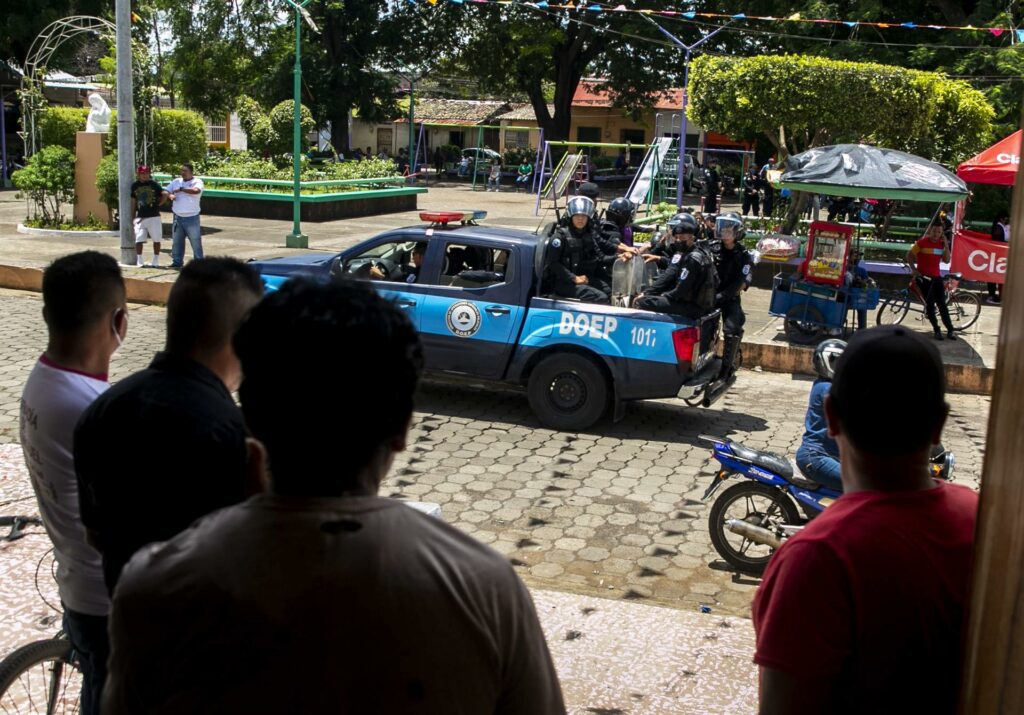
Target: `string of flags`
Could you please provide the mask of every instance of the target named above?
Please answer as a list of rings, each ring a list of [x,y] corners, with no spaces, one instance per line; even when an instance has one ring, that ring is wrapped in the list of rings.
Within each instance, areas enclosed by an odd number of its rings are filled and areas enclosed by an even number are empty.
[[[621,4],[614,7],[610,7],[582,0],[575,4],[550,3],[546,0],[539,0],[535,2],[523,2],[519,0],[447,0],[453,4],[461,5],[470,4],[523,5],[543,10],[569,10],[596,14],[605,13],[627,13],[688,19],[739,20],[798,23],[824,25],[843,25],[852,29],[860,26],[880,28],[900,28],[910,30],[922,29],[987,33],[999,38],[1003,33],[1010,33],[1019,42],[1024,42],[1024,30],[1011,27],[978,27],[970,25],[958,26],[931,24],[919,24],[912,22],[886,22],[842,20],[819,18],[805,18],[799,12],[784,17],[762,16],[751,16],[743,13],[731,14],[723,13],[629,8]],[[426,0],[431,5],[435,5],[442,0]],[[418,0],[407,0],[411,4],[416,4]]]

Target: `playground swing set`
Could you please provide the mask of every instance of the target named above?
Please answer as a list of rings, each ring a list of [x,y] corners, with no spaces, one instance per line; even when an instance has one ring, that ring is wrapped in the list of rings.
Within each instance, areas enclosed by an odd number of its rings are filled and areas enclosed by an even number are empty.
[[[531,131],[532,127],[489,125],[472,125],[436,122],[419,122],[420,128],[414,149],[411,155],[409,171],[409,177],[417,177],[419,166],[430,166],[431,160],[428,154],[428,146],[426,140],[426,128],[455,128],[461,130],[477,129],[477,139],[475,147],[468,147],[476,150],[476,157],[472,171],[472,181],[471,188],[475,191],[477,184],[477,172],[476,161],[479,161],[479,150],[485,148],[483,142],[483,132],[487,129],[510,131]],[[543,143],[543,129],[540,129],[540,143]],[[536,184],[536,171],[531,181]],[[538,160],[540,155],[538,149]]]

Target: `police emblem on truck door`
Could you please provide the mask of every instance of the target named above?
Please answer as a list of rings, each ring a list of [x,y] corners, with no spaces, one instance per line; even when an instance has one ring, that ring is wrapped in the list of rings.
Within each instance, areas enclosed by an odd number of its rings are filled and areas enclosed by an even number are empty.
[[[477,333],[481,326],[481,315],[477,307],[471,302],[462,301],[452,304],[446,313],[446,325],[453,334],[459,337],[470,337]]]

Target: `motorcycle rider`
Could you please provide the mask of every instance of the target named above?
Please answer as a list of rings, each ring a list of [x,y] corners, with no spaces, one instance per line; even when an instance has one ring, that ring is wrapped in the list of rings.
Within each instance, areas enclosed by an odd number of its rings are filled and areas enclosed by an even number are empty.
[[[608,294],[593,286],[587,274],[588,267],[596,267],[599,261],[595,233],[593,229],[593,218],[595,207],[593,200],[583,196],[576,196],[568,201],[566,214],[568,221],[567,225],[560,225],[555,228],[546,248],[544,277],[547,290],[558,296],[578,299],[585,302],[606,304],[610,302]]]
[[[668,268],[659,275],[654,284],[646,293],[638,297],[633,305],[637,308],[675,314],[696,319],[713,309],[715,296],[718,286],[718,279],[711,253],[705,246],[696,244],[697,222],[690,214],[680,214],[677,221],[671,228],[672,242],[668,249],[673,251]]]
[[[805,431],[799,448],[796,454],[796,463],[803,476],[839,493],[843,490],[840,474],[839,452],[837,443],[829,436],[824,404],[832,383],[836,364],[846,347],[846,342],[836,339],[828,339],[821,342],[814,351],[813,363],[818,376],[812,386],[805,421]]]
[[[724,346],[720,379],[728,379],[736,370],[735,364],[741,342],[745,320],[740,297],[751,276],[753,261],[749,253],[742,243],[745,232],[743,220],[735,211],[720,214],[715,223],[715,238],[720,244],[716,264],[719,282],[718,292],[715,297],[715,307],[720,310],[723,322],[723,338]]]

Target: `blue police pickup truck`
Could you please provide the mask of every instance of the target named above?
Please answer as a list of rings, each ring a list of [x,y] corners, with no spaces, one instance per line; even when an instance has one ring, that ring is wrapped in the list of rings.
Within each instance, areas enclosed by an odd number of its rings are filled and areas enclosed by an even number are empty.
[[[298,274],[324,281],[347,275],[367,280],[405,311],[421,334],[427,374],[475,383],[486,382],[525,387],[532,410],[546,427],[565,430],[586,430],[610,410],[616,420],[623,416],[625,401],[679,397],[691,405],[711,405],[730,385],[716,381],[721,361],[714,355],[719,323],[717,311],[695,321],[677,316],[614,306],[590,304],[543,293],[541,282],[545,249],[551,237],[513,229],[477,226],[474,212],[421,213],[427,224],[388,231],[337,254],[313,254],[252,262],[270,291]]]

